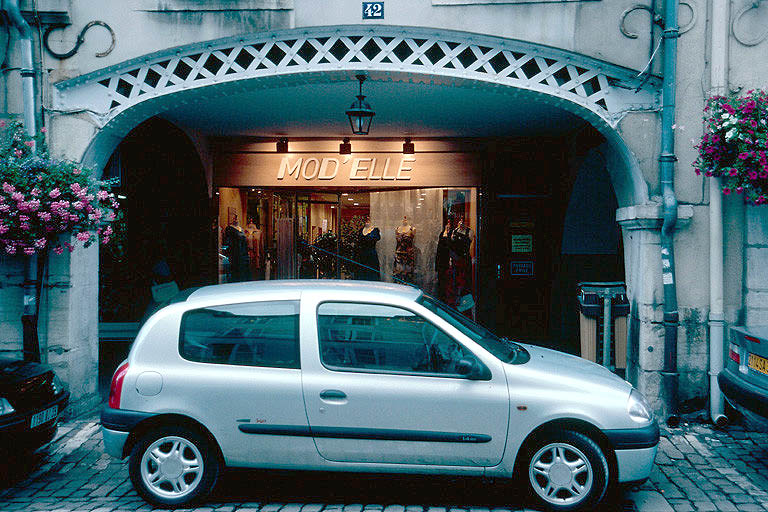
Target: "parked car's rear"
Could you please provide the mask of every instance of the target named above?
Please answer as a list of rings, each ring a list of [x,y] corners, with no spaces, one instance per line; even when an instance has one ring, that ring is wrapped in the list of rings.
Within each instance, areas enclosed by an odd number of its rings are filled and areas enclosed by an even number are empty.
[[[732,327],[730,333],[730,341],[728,345],[724,368],[718,378],[720,387],[730,404],[735,408],[748,416],[755,414],[768,421],[768,325],[758,327]]]

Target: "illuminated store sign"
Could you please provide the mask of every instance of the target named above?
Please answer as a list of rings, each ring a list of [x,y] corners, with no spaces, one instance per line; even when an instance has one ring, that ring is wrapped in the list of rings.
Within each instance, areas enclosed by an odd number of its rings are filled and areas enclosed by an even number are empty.
[[[416,160],[415,156],[405,155],[399,157],[399,163],[393,164],[393,157],[358,157],[354,158],[283,156],[277,175],[277,180],[323,181],[334,180],[341,173],[351,181],[365,180],[372,181],[410,181]]]

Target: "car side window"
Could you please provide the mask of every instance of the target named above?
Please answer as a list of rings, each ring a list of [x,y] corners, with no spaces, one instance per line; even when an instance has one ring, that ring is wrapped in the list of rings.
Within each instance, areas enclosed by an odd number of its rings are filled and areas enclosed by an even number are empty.
[[[300,368],[299,353],[299,303],[295,301],[270,301],[206,307],[188,311],[182,315],[179,346],[180,354],[185,359],[198,362],[280,368]]]
[[[426,319],[408,310],[393,306],[356,303],[328,302],[318,306],[318,335],[321,358],[324,365],[334,368],[412,373],[457,375],[456,366],[461,359],[466,357],[473,358],[470,352]]]

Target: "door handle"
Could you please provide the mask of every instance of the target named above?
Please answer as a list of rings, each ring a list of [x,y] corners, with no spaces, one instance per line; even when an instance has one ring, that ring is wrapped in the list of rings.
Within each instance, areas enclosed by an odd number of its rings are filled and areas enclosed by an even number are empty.
[[[330,389],[328,390],[324,390],[320,392],[320,398],[330,400],[344,400],[348,397],[344,392],[337,390]]]

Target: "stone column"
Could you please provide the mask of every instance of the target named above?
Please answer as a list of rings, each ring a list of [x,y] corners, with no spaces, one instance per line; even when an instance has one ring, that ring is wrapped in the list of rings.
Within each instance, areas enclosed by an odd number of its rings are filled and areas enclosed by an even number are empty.
[[[663,293],[661,275],[660,230],[663,221],[661,206],[657,203],[619,208],[616,215],[617,221],[622,226],[628,299],[630,303],[630,313],[628,331],[627,378],[646,396],[656,413],[665,418],[668,400],[662,394],[661,375],[664,359]],[[683,204],[679,209],[678,229],[686,224],[693,215],[693,208]]]

